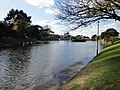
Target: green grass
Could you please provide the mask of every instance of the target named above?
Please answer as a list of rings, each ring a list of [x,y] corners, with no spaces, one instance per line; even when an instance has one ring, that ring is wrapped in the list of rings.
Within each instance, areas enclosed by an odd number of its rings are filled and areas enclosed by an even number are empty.
[[[81,70],[78,74],[67,83],[60,87],[59,90],[120,90],[120,43],[118,43],[116,44],[106,48],[96,57]]]

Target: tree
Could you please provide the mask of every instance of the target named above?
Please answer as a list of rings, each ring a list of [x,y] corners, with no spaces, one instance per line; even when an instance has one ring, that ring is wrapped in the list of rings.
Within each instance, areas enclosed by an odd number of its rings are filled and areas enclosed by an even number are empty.
[[[65,32],[64,34],[64,38],[65,40],[69,40],[71,37],[70,33],[69,32]]]
[[[96,35],[92,35],[91,39],[94,41],[98,40],[97,39],[97,35],[95,34]]]
[[[95,22],[102,19],[112,19],[120,21],[120,16],[119,12],[120,8],[120,0],[57,0],[56,5],[59,11],[60,12],[56,15],[57,19],[61,20],[61,22],[67,24],[71,25],[72,29],[73,30],[78,28],[82,26],[87,26],[94,22]]]
[[[27,28],[27,35],[28,37],[39,38],[41,34],[39,34],[43,31],[43,27],[38,25],[31,25],[31,26]]]
[[[29,25],[31,22],[31,16],[27,16],[27,14],[22,11],[24,10],[20,10],[16,9],[17,10],[11,9],[7,15],[4,19],[4,20],[10,24],[11,24],[18,20],[22,20],[27,22]]]
[[[29,28],[31,21],[31,16],[27,16],[27,14],[22,11],[24,10],[20,10],[16,9],[17,10],[11,9],[7,15],[5,19],[4,17],[5,22],[7,22],[9,26],[10,29],[12,29],[18,33],[19,33],[20,37],[23,36],[25,36],[27,32],[26,30],[28,26]]]
[[[16,20],[12,25],[12,29],[16,32],[18,33],[19,37],[25,36],[27,32],[26,31],[26,26],[27,28],[26,24],[27,25],[25,21],[20,20]]]
[[[8,32],[8,27],[5,23],[5,22],[0,21],[0,37],[6,37]]]
[[[110,28],[108,29],[104,32],[102,32],[100,37],[102,37],[100,38],[104,40],[104,44],[105,42],[108,46],[109,41],[111,44],[115,44],[114,43],[118,38],[119,33],[117,32],[118,31],[113,28]]]

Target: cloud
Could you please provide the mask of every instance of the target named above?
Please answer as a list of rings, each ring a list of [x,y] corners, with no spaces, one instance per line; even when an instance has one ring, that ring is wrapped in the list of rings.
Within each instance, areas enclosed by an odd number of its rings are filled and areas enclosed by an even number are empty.
[[[21,1],[23,0],[19,0],[17,1]],[[10,1],[12,0],[7,0]]]
[[[46,20],[40,20],[42,21],[38,21],[34,23],[41,26],[46,26],[47,25],[51,27],[52,28],[58,27],[56,26],[58,25],[56,20],[52,21]]]
[[[54,6],[55,2],[54,0],[25,0],[28,4],[39,7],[40,8],[44,8],[44,12],[48,14],[60,14],[60,11],[58,9],[50,7],[53,6]]]
[[[87,27],[83,28],[81,28],[70,33],[72,33],[72,35],[83,35],[91,37],[92,35],[97,34],[98,27],[97,23],[95,23]],[[120,29],[120,23],[119,22],[111,21],[110,20],[108,21],[100,22],[99,30],[99,34],[100,36],[101,32],[103,32],[110,28],[112,28],[116,29],[119,33]]]
[[[63,34],[62,27],[59,25],[57,20],[49,21],[51,20],[39,20],[41,21],[37,21],[33,24],[37,25],[35,24],[42,26],[46,26],[46,25],[50,26],[51,30],[53,31],[57,34]]]
[[[38,21],[34,23],[41,26],[47,26],[45,25],[51,26],[49,27],[53,30],[59,27],[58,26],[58,25],[56,20],[51,21],[47,20],[41,20],[43,21]]]
[[[60,11],[57,9],[52,9],[49,8],[45,9],[45,12],[48,14],[60,14]]]
[[[111,20],[107,20],[109,21],[101,22],[100,25],[100,33],[105,31],[110,28],[113,28],[117,30],[118,31],[120,31],[120,23],[117,21]],[[97,26],[96,29],[97,31]]]
[[[46,11],[45,12],[48,14],[54,14],[55,13],[54,10],[48,8],[44,10]]]
[[[34,6],[39,6],[40,8],[45,7],[49,7],[53,5],[54,5],[54,0],[25,0],[26,2]]]
[[[96,34],[97,30],[97,27],[96,29],[97,26],[92,26],[94,27],[90,26],[89,26],[87,27],[81,28],[71,32],[72,35],[74,36],[78,35],[82,35],[91,37],[92,35]]]
[[[113,23],[105,25],[104,28],[105,29],[111,28],[118,29],[120,28],[120,24],[118,23],[113,22]]]

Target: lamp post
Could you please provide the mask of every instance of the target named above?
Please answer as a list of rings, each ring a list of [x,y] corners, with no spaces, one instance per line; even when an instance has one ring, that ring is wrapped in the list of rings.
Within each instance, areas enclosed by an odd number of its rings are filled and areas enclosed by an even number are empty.
[[[98,56],[98,46],[99,42],[98,41],[99,37],[98,39],[99,35],[99,24],[100,22],[98,20],[98,24],[97,33],[97,47],[96,52],[96,56]]]

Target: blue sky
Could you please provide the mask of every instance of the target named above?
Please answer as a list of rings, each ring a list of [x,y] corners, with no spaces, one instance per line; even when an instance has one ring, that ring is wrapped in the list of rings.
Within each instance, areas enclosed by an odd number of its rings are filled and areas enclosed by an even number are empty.
[[[59,12],[58,10],[54,8],[54,5],[55,1],[53,0],[0,0],[0,20],[3,20],[5,16],[6,16],[10,9],[14,8],[15,9],[23,10],[28,16],[32,16],[31,21],[32,19],[32,24],[37,24],[42,26],[49,25],[51,28],[51,30],[58,34],[63,34],[66,30],[66,28],[63,28],[65,27],[58,24],[57,23],[58,21],[54,19],[55,17],[54,15]],[[70,32],[70,34],[75,35],[83,35],[90,36],[90,37],[94,34],[96,33],[97,27],[97,22],[85,28],[81,28],[75,31]],[[118,22],[116,22],[112,20],[105,21],[104,19],[104,21],[100,21],[100,32],[102,32],[109,28],[114,28],[119,31],[120,31],[120,23]]]

